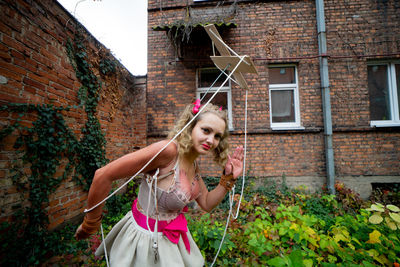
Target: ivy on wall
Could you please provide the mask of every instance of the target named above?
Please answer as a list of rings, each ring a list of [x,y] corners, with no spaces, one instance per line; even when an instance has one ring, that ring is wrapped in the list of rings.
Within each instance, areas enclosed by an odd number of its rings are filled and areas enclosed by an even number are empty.
[[[85,40],[81,30],[77,28],[73,40],[68,40],[66,47],[71,63],[81,84],[78,93],[80,103],[76,106],[58,107],[48,104],[36,105],[11,103],[0,107],[0,111],[8,111],[11,117],[13,113],[18,114],[15,122],[0,129],[0,141],[7,136],[16,132],[18,136],[14,144],[18,156],[13,165],[11,172],[12,179],[18,190],[30,203],[27,207],[14,207],[17,211],[15,215],[16,222],[12,224],[5,223],[0,226],[2,248],[0,254],[0,265],[27,266],[39,264],[48,253],[54,253],[61,249],[60,238],[47,230],[49,220],[45,209],[49,204],[49,195],[57,189],[61,182],[71,175],[76,183],[82,186],[83,190],[89,190],[95,170],[107,163],[105,147],[106,140],[97,117],[97,108],[101,91],[101,80],[95,75],[86,51]],[[81,130],[80,141],[66,123],[63,115],[72,109],[79,111],[84,108],[87,119]],[[99,59],[98,70],[104,78],[109,74],[115,74],[117,64],[112,57],[106,57]],[[26,115],[32,116],[36,119],[28,126],[21,122]],[[29,172],[24,171],[25,166],[29,167]],[[57,173],[62,173],[59,177],[55,177]]]
[[[22,208],[20,204],[15,207],[19,211],[15,218],[17,222],[7,229],[7,225],[2,225],[2,242],[8,251],[3,260],[9,260],[5,266],[14,265],[37,264],[43,253],[53,246],[54,240],[48,240],[49,235],[47,230],[48,220],[47,211],[43,208],[49,205],[49,196],[71,172],[77,145],[77,141],[71,131],[65,123],[62,112],[69,109],[50,105],[11,104],[0,107],[1,111],[7,110],[11,113],[19,113],[18,118],[15,123],[3,129],[0,133],[1,138],[15,131],[19,134],[14,146],[18,153],[11,172],[13,182],[21,194],[25,195],[30,204]],[[21,124],[21,118],[26,114],[34,114],[36,118],[31,127]],[[64,157],[69,159],[62,176],[54,177]],[[23,171],[26,164],[30,170],[28,174]],[[8,231],[3,235],[4,230]],[[7,238],[11,234],[15,235]]]
[[[83,136],[77,149],[79,159],[76,163],[75,167],[76,171],[75,180],[82,185],[87,191],[91,183],[91,177],[93,177],[95,170],[102,166],[106,163],[105,152],[105,147],[106,141],[99,122],[96,116],[98,101],[99,101],[101,86],[101,82],[93,72],[90,64],[87,58],[86,48],[84,44],[84,37],[78,29],[75,35],[74,42],[68,39],[67,46],[67,52],[76,73],[76,76],[81,83],[78,93],[78,97],[80,100],[80,106],[83,106],[87,115],[87,120],[84,127],[81,129]],[[82,180],[80,177],[82,177],[87,180]]]

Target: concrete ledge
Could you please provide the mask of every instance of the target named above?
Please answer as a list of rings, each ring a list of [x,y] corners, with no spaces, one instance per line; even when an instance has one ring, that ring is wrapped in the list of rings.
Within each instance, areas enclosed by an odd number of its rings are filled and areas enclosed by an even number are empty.
[[[335,181],[340,181],[347,187],[353,190],[360,195],[361,199],[368,199],[372,192],[372,183],[400,183],[400,176],[344,176],[342,177],[336,177]],[[285,177],[286,183],[288,187],[293,189],[298,187],[304,186],[306,192],[312,193],[321,191],[324,184],[326,184],[326,177],[312,176],[301,176],[297,177]],[[281,177],[261,177],[255,179],[255,187],[264,186],[270,183],[282,184],[283,178]]]
[[[372,183],[400,183],[400,176],[345,176],[343,177],[338,177],[337,176],[336,181],[340,181],[344,183],[346,187],[350,188],[351,189],[360,194],[360,197],[364,199],[368,199],[372,192]]]

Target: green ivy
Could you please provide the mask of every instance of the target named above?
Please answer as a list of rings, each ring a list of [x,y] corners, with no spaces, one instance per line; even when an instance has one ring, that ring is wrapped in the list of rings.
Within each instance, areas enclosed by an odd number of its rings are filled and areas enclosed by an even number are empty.
[[[0,111],[6,111],[19,114],[15,123],[8,126],[1,130],[0,134],[2,138],[15,131],[19,133],[14,145],[18,156],[11,170],[11,177],[20,193],[29,192],[27,198],[31,205],[24,208],[19,207],[20,214],[15,217],[26,223],[19,222],[9,229],[17,228],[19,238],[14,238],[10,240],[2,240],[8,244],[17,242],[9,248],[16,247],[19,248],[13,252],[18,257],[2,258],[6,260],[17,261],[17,265],[32,264],[37,264],[40,258],[44,256],[47,251],[52,248],[47,229],[48,219],[46,211],[43,207],[47,207],[49,203],[49,196],[71,172],[76,153],[77,141],[72,132],[66,124],[61,111],[68,111],[70,108],[56,107],[46,104],[41,105],[21,104],[10,104],[0,107]],[[31,127],[20,124],[24,114],[35,114],[36,118]],[[65,170],[59,177],[55,175],[64,158],[68,159]],[[29,175],[22,171],[19,162],[30,167]]]
[[[12,179],[18,190],[22,195],[28,192],[27,196],[30,203],[28,207],[15,206],[15,224],[4,223],[0,226],[1,240],[0,264],[6,266],[29,266],[38,264],[52,254],[56,255],[61,250],[60,243],[60,238],[57,234],[48,231],[47,227],[49,222],[45,208],[49,206],[49,195],[57,189],[61,182],[71,175],[74,169],[73,179],[85,190],[89,189],[95,170],[107,163],[105,147],[107,142],[101,130],[101,126],[96,116],[101,87],[101,82],[92,71],[88,59],[84,42],[85,40],[79,29],[77,29],[74,39],[67,42],[67,51],[77,77],[81,84],[78,95],[80,101],[79,106],[67,107],[58,107],[48,104],[36,105],[11,103],[0,107],[0,111],[7,111],[11,114],[19,114],[14,122],[0,130],[0,141],[7,136],[17,131],[18,135],[14,145],[18,156],[13,165],[11,172]],[[82,136],[79,141],[66,124],[63,113],[72,109],[83,109],[87,115],[87,120],[81,130]],[[101,59],[100,70],[103,75],[114,72],[116,63],[109,59]],[[20,122],[28,114],[36,117],[31,126],[27,126]],[[56,177],[56,173],[65,163],[65,168],[60,176]],[[29,166],[30,170],[28,174],[22,170],[24,166]]]
[[[92,180],[87,177],[93,177],[95,170],[107,163],[105,155],[106,153],[105,149],[106,141],[99,122],[96,116],[96,112],[101,90],[101,82],[91,70],[91,66],[87,59],[87,54],[83,36],[77,28],[74,41],[68,40],[67,45],[67,49],[68,55],[76,73],[76,76],[81,83],[78,93],[80,101],[80,105],[84,107],[88,118],[84,126],[81,130],[84,136],[80,142],[78,150],[79,159],[76,163],[75,169],[80,176],[76,175],[74,177],[77,182],[83,186],[85,190],[89,189]],[[100,66],[101,72],[105,75],[108,71],[115,72],[115,63],[109,63],[110,60],[102,59]],[[80,177],[86,178],[84,181]]]

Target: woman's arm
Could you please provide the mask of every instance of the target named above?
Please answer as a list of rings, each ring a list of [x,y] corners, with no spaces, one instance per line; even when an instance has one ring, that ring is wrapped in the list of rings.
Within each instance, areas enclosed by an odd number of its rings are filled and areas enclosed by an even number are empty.
[[[233,154],[232,157],[228,157],[228,161],[225,167],[223,176],[222,176],[219,184],[213,190],[209,192],[203,180],[200,180],[200,186],[201,196],[198,198],[196,200],[200,207],[205,211],[209,212],[217,206],[223,199],[226,194],[230,189],[230,185],[234,184],[238,176],[242,173],[243,169],[243,147],[238,147]]]
[[[137,172],[167,144],[169,140],[165,140],[156,143],[132,153],[128,154],[117,159],[96,171],[88,195],[87,207],[90,208],[94,206],[108,196],[112,186],[112,182],[119,179],[129,177],[133,175]],[[177,154],[177,148],[175,144],[171,142],[142,172],[148,172],[155,169],[166,166],[173,160],[174,160]],[[87,220],[92,221],[98,220],[101,216],[104,203],[86,214]],[[83,231],[80,226],[77,231],[77,236],[79,236],[79,231]]]
[[[204,211],[209,212],[215,208],[223,199],[228,191],[228,190],[219,184],[211,191],[208,191],[207,187],[202,179],[200,179],[200,187],[201,195],[196,200],[198,204]]]

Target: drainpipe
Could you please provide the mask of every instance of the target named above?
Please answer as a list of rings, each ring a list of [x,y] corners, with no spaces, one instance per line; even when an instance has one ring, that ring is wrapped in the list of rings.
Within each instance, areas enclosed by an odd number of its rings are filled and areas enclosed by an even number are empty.
[[[322,95],[323,114],[324,120],[324,133],[326,165],[327,179],[327,185],[328,189],[331,194],[335,194],[335,190],[334,186],[335,182],[334,161],[333,144],[332,139],[332,120],[331,115],[330,92],[329,84],[328,67],[327,45],[326,40],[325,18],[324,13],[324,0],[316,0],[316,13],[318,36],[319,59],[320,65],[320,75]]]

